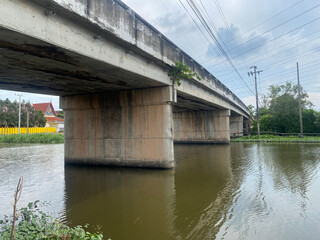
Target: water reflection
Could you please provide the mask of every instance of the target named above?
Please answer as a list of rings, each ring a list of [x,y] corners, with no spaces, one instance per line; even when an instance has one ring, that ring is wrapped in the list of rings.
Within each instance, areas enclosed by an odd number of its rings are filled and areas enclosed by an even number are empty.
[[[96,225],[101,225],[104,235],[113,239],[260,239],[318,239],[320,232],[320,193],[319,189],[320,183],[319,162],[320,146],[309,144],[277,144],[235,143],[228,145],[175,145],[177,167],[173,170],[125,169],[100,167],[64,166],[63,155],[63,145],[14,146],[0,145],[0,216],[11,212],[9,200],[11,199],[19,177],[24,174],[25,182],[20,207],[33,200],[48,201],[52,203],[46,208],[50,212],[55,212],[64,221],[69,222],[73,225],[90,223],[92,231]]]
[[[240,156],[247,157],[244,165],[248,166],[243,175],[245,176],[241,185],[241,194],[239,194],[237,203],[232,205],[228,212],[233,212],[233,217],[229,219],[223,225],[216,236],[217,239],[301,239],[318,239],[319,230],[319,206],[310,204],[318,201],[320,196],[317,190],[319,183],[318,173],[319,167],[318,155],[320,150],[319,146],[303,144],[233,144],[233,149],[238,145],[246,149]]]
[[[170,239],[173,234],[172,226],[174,219],[173,211],[175,204],[174,170],[152,170],[130,169],[108,168],[87,168],[71,166],[66,166],[65,171],[65,180],[67,195],[66,207],[68,210],[66,214],[68,219],[74,224],[82,224],[89,223],[94,225],[103,224],[102,229],[106,236],[110,236],[113,239],[142,239]]]

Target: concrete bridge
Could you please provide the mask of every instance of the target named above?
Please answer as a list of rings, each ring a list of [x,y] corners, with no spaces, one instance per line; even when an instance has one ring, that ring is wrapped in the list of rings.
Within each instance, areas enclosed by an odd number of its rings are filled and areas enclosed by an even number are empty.
[[[238,98],[216,78],[143,19],[119,0],[1,0],[0,9],[0,88],[11,90],[56,95],[60,96],[61,107],[65,112],[65,163],[83,163],[128,166],[170,168],[174,166],[174,142],[183,143],[228,143],[232,135],[241,135],[248,130],[249,109]],[[168,75],[169,69],[178,61],[186,64],[202,78],[201,82],[195,79],[183,80],[181,85],[172,91],[172,83]]]

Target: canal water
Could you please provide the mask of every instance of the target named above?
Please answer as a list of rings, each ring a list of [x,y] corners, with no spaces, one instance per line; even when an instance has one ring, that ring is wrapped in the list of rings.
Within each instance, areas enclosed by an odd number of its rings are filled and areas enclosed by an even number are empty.
[[[52,213],[63,221],[75,225],[88,223],[92,231],[99,224],[105,236],[114,240],[119,239],[141,240],[146,239],[268,239],[320,239],[320,145],[312,144],[277,144],[233,143],[229,145],[175,145],[176,168],[172,170],[159,170],[97,167],[64,166],[63,155],[63,145],[47,145],[25,146],[0,145],[0,217],[10,213],[14,190],[20,176],[24,176],[24,185],[19,207],[25,206],[29,202],[39,200],[47,203],[42,206],[43,211]]]

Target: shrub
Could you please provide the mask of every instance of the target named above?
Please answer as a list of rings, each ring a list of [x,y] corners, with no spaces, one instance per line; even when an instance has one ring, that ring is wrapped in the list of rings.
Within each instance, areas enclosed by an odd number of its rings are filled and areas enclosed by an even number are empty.
[[[103,235],[100,233],[92,233],[88,232],[81,226],[77,226],[72,228],[64,224],[43,212],[38,209],[39,201],[27,204],[28,206],[19,210],[16,219],[17,223],[15,229],[14,239],[20,240],[29,239],[41,239],[56,240],[60,239],[69,240],[98,240],[103,239]],[[3,220],[0,220],[0,239],[5,240],[9,240],[11,232],[12,224],[12,218],[5,216]]]

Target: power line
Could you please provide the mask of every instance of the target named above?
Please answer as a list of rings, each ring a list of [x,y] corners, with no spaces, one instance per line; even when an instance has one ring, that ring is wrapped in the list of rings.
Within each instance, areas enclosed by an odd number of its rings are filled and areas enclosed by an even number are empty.
[[[187,2],[197,17],[198,19],[209,35],[213,40],[216,44],[216,45],[224,56],[227,61],[234,70],[236,73],[251,92],[253,93],[253,92],[247,84],[242,77],[226,52],[223,48],[220,43],[217,39],[215,35],[212,31],[203,17],[197,6],[194,2],[193,0],[187,0]],[[180,0],[178,1],[182,2]]]
[[[299,1],[295,3],[287,8],[279,12],[268,18],[262,22],[256,25],[248,30],[244,33],[241,35],[243,35],[249,32],[259,26],[260,26],[265,23],[278,16],[294,7],[304,1],[305,0],[300,0],[302,1]]]
[[[300,26],[285,33],[275,38],[271,39],[268,41],[264,43],[249,49],[243,52],[242,52],[232,58],[240,57],[238,56],[240,56],[255,49],[259,48],[265,45],[282,37],[303,27],[316,21],[320,19],[320,17],[317,17],[317,18],[310,21]],[[214,65],[207,67],[210,68],[214,66]]]

